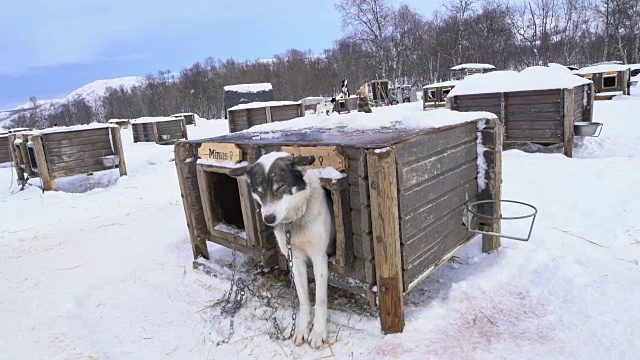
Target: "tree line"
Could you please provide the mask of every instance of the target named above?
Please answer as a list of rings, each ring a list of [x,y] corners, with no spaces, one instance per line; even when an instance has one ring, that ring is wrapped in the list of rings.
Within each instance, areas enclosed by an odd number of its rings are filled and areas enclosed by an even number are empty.
[[[640,63],[640,0],[446,0],[431,14],[420,14],[406,4],[395,5],[391,0],[339,0],[334,6],[342,20],[343,36],[319,56],[308,50],[291,49],[267,61],[238,61],[233,59],[221,60],[210,57],[174,74],[167,70],[147,75],[145,84],[130,89],[110,87],[104,97],[91,104],[82,98],[49,107],[39,105],[33,97],[31,110],[14,118],[11,125],[39,128],[54,125],[68,125],[107,121],[112,118],[135,118],[145,116],[162,116],[182,112],[193,112],[204,118],[223,118],[223,87],[230,84],[264,82],[272,83],[276,100],[297,100],[309,96],[332,96],[338,93],[341,80],[347,77],[352,93],[363,81],[386,78],[397,84],[425,84],[446,79],[446,69],[461,63],[490,63],[501,69],[518,69],[551,63],[578,66],[613,60],[629,63]]]

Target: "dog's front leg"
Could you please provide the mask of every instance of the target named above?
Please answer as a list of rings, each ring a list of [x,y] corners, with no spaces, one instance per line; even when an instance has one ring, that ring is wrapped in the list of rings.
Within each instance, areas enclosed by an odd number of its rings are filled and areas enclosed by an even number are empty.
[[[293,261],[293,269],[294,281],[296,288],[299,301],[299,312],[297,316],[296,331],[293,338],[295,345],[302,345],[309,338],[310,330],[310,304],[308,288],[308,282],[306,260],[303,256],[294,256]]]
[[[324,253],[312,259],[316,290],[315,312],[313,326],[309,339],[310,346],[317,349],[321,347],[323,343],[327,341],[327,302],[328,280],[328,259],[326,253]]]

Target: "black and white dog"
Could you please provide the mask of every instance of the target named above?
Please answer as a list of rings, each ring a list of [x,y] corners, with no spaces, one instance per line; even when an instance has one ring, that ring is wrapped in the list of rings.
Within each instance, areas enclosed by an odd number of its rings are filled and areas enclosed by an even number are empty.
[[[315,161],[314,156],[295,156],[282,152],[274,152],[262,155],[256,163],[230,170],[228,175],[243,178],[249,182],[254,200],[259,204],[263,221],[268,225],[273,227],[278,245],[283,254],[287,255],[285,228],[290,226],[292,251],[293,273],[300,307],[293,341],[297,346],[307,342],[314,348],[320,348],[327,338],[328,255],[335,246],[335,232],[331,206],[316,172],[308,169]],[[307,264],[308,259],[312,261],[316,288],[315,315],[311,326],[309,293],[308,289]]]

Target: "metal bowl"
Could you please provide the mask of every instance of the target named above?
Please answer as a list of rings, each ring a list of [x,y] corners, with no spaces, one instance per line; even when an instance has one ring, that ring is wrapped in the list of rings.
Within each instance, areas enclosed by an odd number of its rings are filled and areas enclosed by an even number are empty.
[[[112,168],[119,164],[119,156],[117,155],[107,155],[109,156],[104,156],[100,157],[100,160],[103,166],[110,168]]]
[[[593,122],[574,122],[574,136],[597,137],[600,135],[603,123]]]

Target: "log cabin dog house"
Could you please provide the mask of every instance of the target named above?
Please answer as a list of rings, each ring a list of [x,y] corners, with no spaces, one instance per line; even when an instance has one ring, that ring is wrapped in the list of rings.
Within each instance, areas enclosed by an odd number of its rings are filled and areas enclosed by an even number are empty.
[[[0,135],[0,165],[11,162],[13,158],[12,157],[12,147],[10,137],[11,139],[9,132],[2,132]]]
[[[226,120],[227,118],[229,109],[238,105],[256,102],[269,102],[275,100],[272,85],[269,83],[254,83],[252,84],[246,84],[228,85],[224,87],[224,96],[223,100],[224,104],[224,114]]]
[[[186,120],[182,117],[144,117],[131,120],[133,139],[133,143],[142,142],[154,142],[161,145],[170,145],[181,139],[188,139]]]
[[[592,124],[593,112],[593,83],[589,80],[572,75],[570,71],[563,67],[555,66],[553,67],[531,67],[520,72],[510,71],[498,71],[469,77],[458,82],[447,98],[447,108],[459,111],[486,111],[497,115],[504,127],[504,138],[505,146],[517,145],[519,143],[534,143],[548,145],[563,144],[565,156],[572,157],[574,135],[588,136],[582,132],[582,126]]]
[[[402,106],[413,111],[412,117],[416,121],[406,125],[401,120],[404,114],[390,111],[399,107],[382,108],[374,114],[355,113],[332,116],[332,121],[309,127],[309,122],[301,119],[263,125],[244,131],[214,138],[178,142],[175,147],[175,159],[194,258],[209,258],[207,241],[238,250],[260,260],[266,266],[278,265],[285,270],[272,230],[263,223],[247,182],[227,175],[231,168],[256,161],[263,153],[283,151],[296,155],[314,155],[324,190],[330,194],[335,218],[336,242],[335,256],[329,263],[329,284],[365,296],[374,307],[378,296],[382,328],[387,333],[402,332],[404,324],[403,296],[477,235],[467,230],[462,219],[464,202],[472,200],[501,200],[501,127],[495,116],[487,113],[457,113],[444,109],[426,112],[418,108]],[[483,236],[483,251],[490,252],[501,246],[497,236]],[[485,213],[499,216],[501,209],[499,202],[486,206]],[[489,220],[484,227],[500,232],[500,220]]]
[[[631,70],[629,65],[613,64],[599,64],[582,68],[573,72],[574,74],[592,81],[594,85],[595,100],[609,100],[618,95],[630,95],[631,83],[630,79],[631,75]]]
[[[58,127],[40,130],[20,132],[12,134],[13,144],[14,162],[19,180],[26,181],[27,177],[32,178],[36,177],[42,180],[44,190],[55,190],[55,179],[118,168],[121,177],[127,174],[120,130],[117,125],[109,124],[92,124],[68,127]]]
[[[451,90],[454,88],[457,82],[453,80],[427,85],[423,87],[423,109],[433,108],[446,107],[446,99]]]
[[[256,125],[279,121],[283,121],[301,117],[305,115],[304,107],[302,102],[286,101],[271,101],[269,102],[256,102],[237,105],[227,110],[227,116],[229,127],[229,132],[232,133],[244,130]]]

